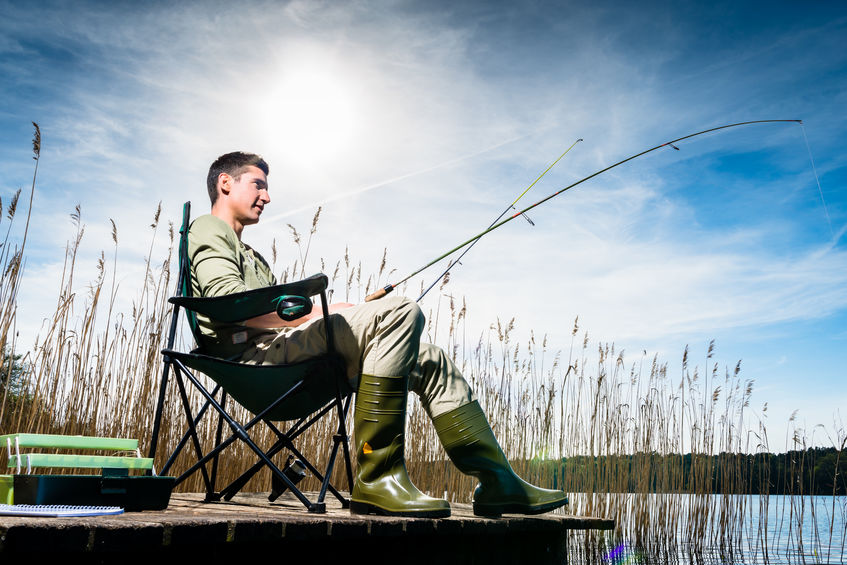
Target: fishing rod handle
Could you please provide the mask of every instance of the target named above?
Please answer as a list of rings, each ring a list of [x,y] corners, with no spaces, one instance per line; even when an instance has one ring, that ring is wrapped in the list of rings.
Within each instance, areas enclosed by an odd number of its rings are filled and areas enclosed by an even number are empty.
[[[394,290],[394,286],[389,284],[382,289],[380,289],[373,293],[365,297],[365,302],[368,302],[382,298],[392,291]]]

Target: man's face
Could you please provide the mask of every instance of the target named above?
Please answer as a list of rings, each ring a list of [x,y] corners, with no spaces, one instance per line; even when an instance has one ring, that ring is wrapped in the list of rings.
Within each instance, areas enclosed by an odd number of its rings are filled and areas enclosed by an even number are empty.
[[[223,173],[221,180],[224,184],[224,190],[230,190],[226,201],[233,217],[243,225],[249,225],[257,223],[265,205],[270,202],[267,179],[265,173],[256,166],[248,166],[237,178]]]

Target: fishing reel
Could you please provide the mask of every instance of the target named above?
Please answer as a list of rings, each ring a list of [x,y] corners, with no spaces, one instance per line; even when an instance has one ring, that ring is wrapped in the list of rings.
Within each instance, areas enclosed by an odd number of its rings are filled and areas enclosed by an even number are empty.
[[[311,313],[313,305],[310,299],[299,295],[282,295],[273,300],[276,306],[276,312],[279,317],[286,321],[293,321]]]

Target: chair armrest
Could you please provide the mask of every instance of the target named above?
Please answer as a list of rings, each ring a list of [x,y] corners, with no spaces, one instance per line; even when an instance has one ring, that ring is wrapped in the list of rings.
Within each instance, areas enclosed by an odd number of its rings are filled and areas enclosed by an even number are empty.
[[[301,296],[309,298],[325,291],[328,286],[328,278],[323,274],[317,274],[300,281],[256,289],[228,295],[204,298],[192,297],[171,297],[169,302],[221,322],[232,323],[241,321],[276,311],[280,297],[288,295]]]

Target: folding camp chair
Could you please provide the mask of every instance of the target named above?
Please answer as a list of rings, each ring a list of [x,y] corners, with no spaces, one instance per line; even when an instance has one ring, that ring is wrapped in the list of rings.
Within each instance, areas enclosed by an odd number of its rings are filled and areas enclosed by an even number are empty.
[[[155,457],[166,392],[171,367],[186,419],[187,429],[160,472],[165,475],[188,442],[193,444],[196,462],[175,480],[175,486],[199,470],[206,489],[206,501],[229,500],[259,471],[267,466],[272,473],[273,489],[269,500],[273,500],[287,488],[312,512],[325,513],[325,495],[328,490],[347,508],[350,502],[330,482],[339,448],[343,450],[349,493],[353,484],[346,420],[352,392],[347,381],[344,360],[337,354],[330,325],[326,292],[328,281],[325,275],[319,274],[297,282],[258,289],[226,296],[207,298],[192,297],[188,245],[190,202],[184,204],[179,250],[178,295],[169,300],[174,305],[167,345],[162,351],[164,362],[149,456]],[[324,354],[296,364],[253,365],[220,358],[203,348],[203,340],[196,319],[198,313],[224,323],[232,323],[275,311],[287,321],[298,318],[311,312],[311,298],[318,295],[321,299],[327,349]],[[295,439],[334,410],[338,423],[325,469],[321,472],[295,445]],[[240,440],[259,457],[256,463],[238,478],[220,490],[216,490],[218,459],[223,450]],[[180,308],[184,308],[198,348],[188,353],[173,350]],[[205,415],[218,413],[216,438],[212,449],[204,454],[197,427]],[[321,482],[321,490],[313,502],[295,485],[307,469]],[[262,421],[277,439],[269,449],[263,451],[251,437],[250,431]],[[226,408],[228,396],[255,415],[248,423],[239,423]],[[206,400],[195,414],[190,405],[186,381]],[[282,450],[287,450],[289,463],[281,469],[271,459]],[[208,376],[216,385],[209,391],[193,371],[198,371]],[[280,421],[295,422],[285,431],[280,431],[274,423]],[[225,421],[233,433],[222,439],[222,426]]]

